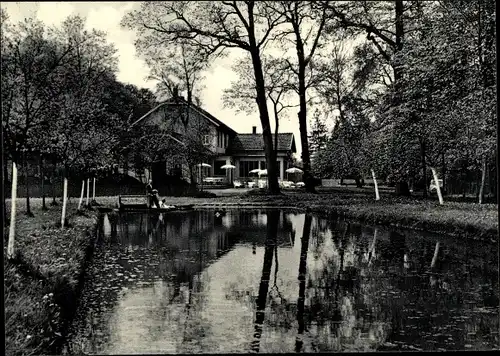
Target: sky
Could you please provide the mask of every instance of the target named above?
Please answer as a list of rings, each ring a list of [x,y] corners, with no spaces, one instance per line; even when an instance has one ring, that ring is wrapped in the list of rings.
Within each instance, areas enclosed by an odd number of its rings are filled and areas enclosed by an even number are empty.
[[[86,17],[88,27],[106,31],[109,42],[114,43],[118,51],[118,57],[119,61],[117,77],[121,82],[133,84],[141,88],[151,88],[154,92],[155,82],[146,80],[149,70],[145,62],[137,55],[134,44],[135,33],[120,26],[121,19],[127,12],[139,6],[139,2],[97,2],[2,2],[1,7],[7,11],[11,22],[15,23],[27,17],[34,17],[48,25],[59,25],[70,15],[80,15]],[[254,114],[248,115],[224,107],[222,99],[224,89],[230,88],[231,82],[239,78],[231,68],[231,63],[237,58],[244,54],[243,50],[232,49],[229,56],[217,61],[205,75],[204,89],[201,98],[203,108],[232,128],[236,131],[242,133],[248,133],[252,131],[252,126],[256,126],[258,133],[262,132],[257,106]],[[294,132],[299,158],[301,150],[299,129],[296,109],[290,109],[287,117],[280,118],[280,132]],[[274,133],[274,125],[271,121],[271,127]]]

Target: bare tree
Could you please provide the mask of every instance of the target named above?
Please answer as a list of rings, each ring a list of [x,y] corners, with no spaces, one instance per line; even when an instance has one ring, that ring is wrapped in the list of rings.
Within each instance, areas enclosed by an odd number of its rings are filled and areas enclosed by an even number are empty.
[[[277,174],[276,153],[273,149],[265,86],[265,81],[262,67],[261,52],[268,41],[273,30],[283,22],[280,14],[271,13],[263,3],[252,1],[239,2],[234,1],[208,2],[193,1],[189,2],[145,2],[141,4],[141,8],[126,15],[122,22],[124,26],[137,30],[139,36],[148,36],[152,43],[188,43],[208,56],[219,54],[229,48],[238,48],[248,52],[251,56],[256,84],[256,95],[259,108],[268,172],[269,192],[274,195],[280,192]]]
[[[313,57],[318,48],[321,47],[320,41],[323,36],[325,25],[327,21],[327,11],[328,1],[316,4],[310,1],[284,1],[274,2],[270,1],[265,4],[269,8],[269,12],[276,12],[283,16],[289,27],[276,35],[276,39],[286,41],[290,35],[293,39],[292,42],[296,49],[296,55],[297,61],[294,63],[287,59],[288,67],[296,76],[298,82],[296,90],[299,97],[299,105],[300,109],[298,114],[302,151],[302,158],[304,174],[304,180],[307,192],[313,192],[315,191],[311,174],[311,169],[307,128],[307,105],[308,107],[307,90],[312,84],[307,82],[307,77],[312,71],[313,61]]]
[[[293,104],[289,104],[289,95],[292,90],[290,83],[292,74],[284,64],[282,60],[268,56],[263,56],[263,67],[266,86],[267,97],[272,105],[275,123],[274,142],[274,149],[277,153],[278,145],[279,121],[281,115],[286,109],[298,106]],[[256,103],[256,85],[255,78],[251,70],[252,67],[251,58],[247,56],[239,60],[235,63],[234,68],[238,75],[238,80],[234,81],[229,89],[225,89],[223,98],[225,106],[236,109],[237,111],[249,114],[254,112]]]

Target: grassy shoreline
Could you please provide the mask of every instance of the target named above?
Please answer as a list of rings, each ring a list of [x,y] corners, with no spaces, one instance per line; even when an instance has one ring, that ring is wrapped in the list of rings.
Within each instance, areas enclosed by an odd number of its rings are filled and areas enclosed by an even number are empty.
[[[6,354],[14,355],[53,354],[60,351],[68,325],[76,309],[78,297],[87,263],[91,255],[95,236],[96,214],[90,211],[82,215],[76,213],[76,202],[71,202],[68,207],[68,219],[70,226],[62,230],[56,224],[60,220],[61,206],[50,206],[48,211],[41,211],[41,199],[32,199],[31,204],[34,217],[27,217],[24,213],[25,205],[19,200],[16,224],[16,239],[15,250],[16,256],[13,261],[7,261],[6,254],[8,227],[4,228],[4,299],[6,334]],[[10,208],[10,202],[6,205]]]
[[[17,259],[11,262],[4,260],[4,293],[6,324],[6,354],[22,355],[58,352],[67,327],[65,323],[71,319],[80,286],[95,240],[96,214],[90,210],[83,215],[76,214],[77,199],[72,198],[68,205],[68,219],[71,225],[63,230],[56,226],[60,218],[61,206],[49,206],[49,211],[41,211],[41,198],[30,199],[34,217],[25,216],[25,199],[19,198],[18,203],[18,213],[16,221],[16,249],[19,253]],[[324,191],[319,194],[310,194],[303,192],[286,192],[277,196],[262,195],[252,192],[243,195],[221,196],[213,198],[167,197],[167,204],[193,204],[197,207],[272,207],[293,208],[332,217],[339,216],[361,222],[428,231],[457,237],[478,239],[488,243],[498,241],[498,204],[479,204],[448,202],[441,206],[435,201],[410,198],[401,198],[388,194],[383,194],[380,201],[374,201],[372,191]],[[116,206],[117,197],[95,197],[102,206]],[[8,228],[4,228],[4,257],[6,251]],[[11,207],[8,199],[7,208]]]
[[[488,242],[498,242],[498,204],[482,204],[448,201],[441,207],[437,201],[408,197],[397,197],[392,194],[382,194],[380,201],[375,201],[371,190],[362,189],[338,190],[323,191],[318,194],[311,194],[303,192],[286,192],[276,196],[262,195],[251,192],[243,195],[221,196],[214,198],[166,197],[167,204],[192,204],[196,207],[286,207],[309,211],[328,216],[340,216],[366,223],[384,225],[415,230],[423,230],[435,233],[448,235],[459,238],[471,238]],[[115,206],[117,202],[117,197],[100,197],[97,201],[106,206]]]

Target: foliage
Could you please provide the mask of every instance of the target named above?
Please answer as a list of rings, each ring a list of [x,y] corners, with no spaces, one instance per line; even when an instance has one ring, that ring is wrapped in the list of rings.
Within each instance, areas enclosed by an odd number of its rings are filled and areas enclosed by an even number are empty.
[[[257,88],[256,93],[263,133],[267,165],[269,172],[268,178],[270,192],[280,192],[276,172],[276,164],[275,155],[273,151],[266,97],[265,84],[261,61],[261,51],[267,43],[274,28],[283,22],[280,14],[269,12],[262,2],[249,1],[244,3],[236,2],[210,2],[192,1],[190,2],[168,2],[142,3],[140,9],[130,12],[124,17],[122,24],[126,27],[136,30],[140,38],[147,38],[156,39],[164,43],[179,45],[185,44],[193,47],[201,54],[212,58],[223,53],[227,48],[236,48],[246,51],[251,55]]]
[[[460,171],[463,176],[468,172],[481,170],[484,158],[489,165],[494,165],[496,146],[494,95],[496,91],[494,58],[496,54],[493,25],[495,18],[492,1],[452,2],[405,2],[399,10],[397,1],[392,3],[374,2],[360,4],[355,2],[337,2],[329,4],[329,14],[338,21],[328,24],[326,32],[338,40],[360,38],[366,32],[366,39],[358,43],[351,55],[326,57],[322,64],[322,71],[326,73],[319,87],[324,97],[343,114],[343,100],[357,100],[372,123],[363,141],[364,152],[370,153],[365,166],[375,168],[377,176],[387,178],[392,181],[412,180],[426,182],[430,179],[430,167],[437,168],[441,176],[451,177]],[[397,30],[398,24],[393,15],[402,14],[403,32]],[[339,63],[343,64],[348,75],[339,76]],[[338,163],[336,171],[347,171],[347,165]],[[342,157],[326,151],[322,157]],[[344,146],[338,143],[333,149],[344,150]],[[330,166],[329,175],[334,170]]]

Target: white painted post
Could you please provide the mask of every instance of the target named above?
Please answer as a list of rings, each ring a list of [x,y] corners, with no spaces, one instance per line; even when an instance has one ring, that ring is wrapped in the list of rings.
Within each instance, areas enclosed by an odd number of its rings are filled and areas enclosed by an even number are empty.
[[[441,192],[440,186],[438,181],[438,177],[436,172],[434,168],[431,168],[433,175],[434,183],[435,183],[438,196],[440,205],[442,205],[444,204],[443,199]]]
[[[375,194],[376,198],[375,199],[376,201],[380,200],[379,192],[375,174],[373,169],[371,169],[372,176],[374,184],[375,190]]]
[[[90,187],[90,178],[87,178],[87,184],[86,201],[86,206],[89,207],[90,203],[89,199]]]
[[[81,193],[78,206],[77,210],[80,211],[83,200],[84,193],[85,181],[86,180],[82,180]]]
[[[376,226],[374,229],[374,233],[372,242],[369,248],[368,255],[368,265],[371,265],[373,257],[375,253],[375,249],[377,238],[377,234],[378,230]]]
[[[67,193],[68,181],[67,177],[64,177],[63,194],[63,203],[61,219],[61,229],[65,228],[64,227],[64,223],[66,215],[67,205]]]
[[[92,189],[93,194],[92,201],[95,201],[95,189],[96,183],[96,179],[94,176],[93,181],[93,191]]]
[[[16,212],[17,190],[17,166],[15,162],[13,162],[12,169],[12,176],[11,199],[11,213],[8,244],[7,255],[8,259],[12,259],[14,256],[15,233],[16,221]]]
[[[440,244],[439,240],[436,244],[434,253],[433,258],[431,264],[431,268],[435,268],[437,261],[440,245]]]

